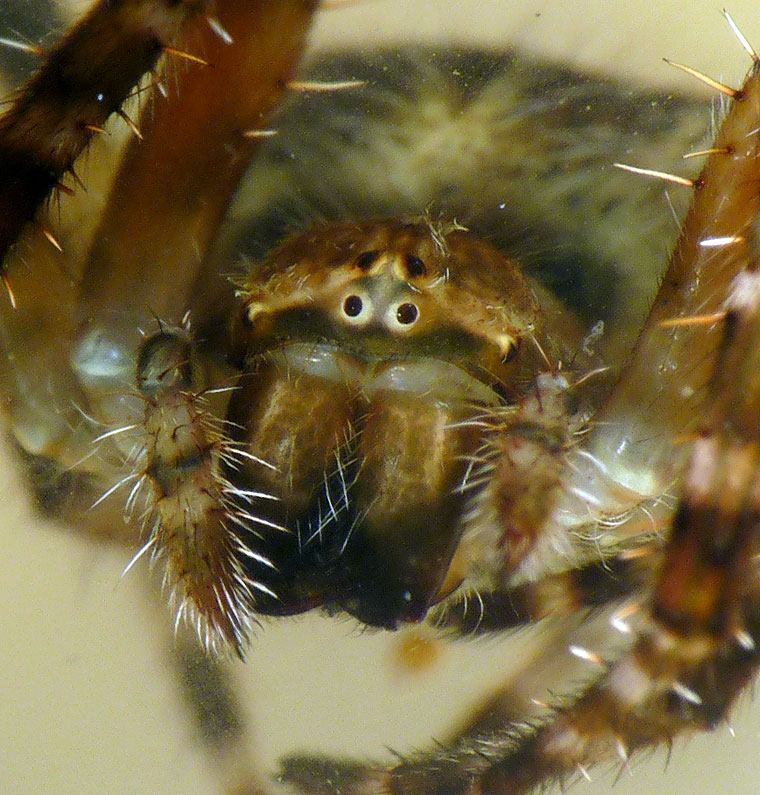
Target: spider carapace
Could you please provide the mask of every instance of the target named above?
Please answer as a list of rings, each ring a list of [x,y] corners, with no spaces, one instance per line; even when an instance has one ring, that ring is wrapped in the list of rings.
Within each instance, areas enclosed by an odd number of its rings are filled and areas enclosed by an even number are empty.
[[[236,334],[246,373],[230,402],[232,436],[252,456],[237,469],[245,491],[262,491],[272,498],[253,508],[262,524],[281,529],[254,547],[276,566],[258,571],[278,598],[258,600],[256,609],[276,613],[335,603],[369,625],[393,628],[401,621],[421,621],[430,607],[475,575],[497,581],[527,553],[531,530],[549,510],[569,427],[565,376],[537,376],[545,356],[579,354],[579,338],[557,343],[574,323],[538,285],[529,285],[514,263],[455,223],[413,219],[328,225],[302,233],[284,243],[264,265],[254,268],[239,292],[244,302]],[[498,536],[504,571],[492,571],[496,558],[474,560],[474,541],[465,555],[462,534],[472,539]],[[532,486],[517,493],[514,484],[531,481]]]

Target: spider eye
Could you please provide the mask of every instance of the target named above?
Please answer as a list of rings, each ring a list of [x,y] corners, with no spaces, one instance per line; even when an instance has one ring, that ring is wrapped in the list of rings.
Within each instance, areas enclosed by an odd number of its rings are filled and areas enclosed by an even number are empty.
[[[385,316],[385,322],[387,327],[390,331],[405,332],[416,323],[420,315],[419,307],[415,303],[409,302],[403,302],[399,304],[389,306]]]
[[[345,297],[342,304],[342,314],[344,319],[350,321],[352,326],[362,326],[370,321],[372,313],[372,303],[368,296],[352,293]]]
[[[427,268],[423,260],[416,256],[411,254],[406,256],[406,262],[407,272],[410,278],[415,278],[423,276],[427,273]]]
[[[360,315],[363,309],[363,302],[360,296],[356,295],[350,295],[345,299],[343,307],[345,315],[354,318]]]
[[[411,325],[415,323],[419,315],[418,307],[414,304],[409,302],[406,302],[399,305],[396,311],[396,318],[399,323],[403,325]]]
[[[381,252],[377,250],[373,250],[364,252],[357,257],[355,261],[355,266],[363,271],[367,271],[372,266],[379,256]]]

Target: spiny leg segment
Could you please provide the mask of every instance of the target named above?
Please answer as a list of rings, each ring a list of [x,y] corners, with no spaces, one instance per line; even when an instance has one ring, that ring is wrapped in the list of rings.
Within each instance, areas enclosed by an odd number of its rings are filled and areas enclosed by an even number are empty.
[[[202,381],[203,375],[188,328],[165,328],[147,339],[138,358],[138,387],[145,401],[145,414],[142,426],[146,445],[139,457],[146,465],[129,500],[134,500],[141,485],[147,486],[150,511],[146,520],[152,525],[148,545],[154,558],[166,558],[165,586],[171,593],[179,622],[184,616],[194,628],[208,652],[228,647],[242,657],[247,645],[257,592],[275,597],[262,579],[250,576],[257,569],[273,572],[275,565],[256,550],[256,531],[253,522],[244,522],[248,515],[246,503],[268,498],[264,493],[252,498],[234,487],[224,474],[235,467],[239,456],[245,455],[226,439],[222,425],[209,408]],[[243,569],[242,560],[247,560],[247,572]]]
[[[187,361],[166,363],[159,390],[139,384],[147,407],[144,418],[112,416],[116,391],[135,391],[124,374],[103,382],[103,356],[134,361],[139,343],[138,327],[150,325],[152,314],[178,326],[191,303],[221,216],[259,142],[245,133],[265,123],[279,101],[300,54],[308,24],[317,4],[311,0],[171,3],[126,0],[99,4],[51,52],[0,123],[0,170],[6,177],[0,190],[0,206],[14,209],[0,214],[0,255],[4,255],[45,197],[54,189],[113,112],[122,114],[122,104],[144,73],[153,70],[160,55],[181,60],[165,98],[155,98],[135,126],[136,136],[126,155],[85,266],[77,305],[66,318],[60,308],[53,310],[57,325],[53,359],[72,361],[72,368],[51,367],[46,393],[68,395],[60,414],[61,434],[73,439],[72,427],[80,429],[71,459],[82,460],[87,441],[96,458],[124,459],[116,437],[101,429],[115,426],[142,428],[147,462],[142,482],[152,483],[153,505],[163,531],[153,535],[153,552],[161,540],[184,560],[168,579],[186,593],[206,593],[203,637],[221,637],[240,653],[246,642],[245,619],[253,594],[232,571],[233,517],[224,492],[223,458],[235,454],[218,430],[210,428],[201,388],[193,382],[196,358],[187,335],[166,335],[142,342],[142,352],[155,354],[162,339],[186,345]],[[206,458],[204,475],[189,479],[195,494],[178,494],[176,485],[160,481],[175,463],[188,456]],[[17,391],[19,411],[25,415],[37,366],[26,368],[9,354],[9,392]],[[22,312],[9,312],[5,337],[29,335],[29,318],[42,311],[23,285],[19,295]],[[26,261],[48,260],[47,243],[34,241],[23,250]],[[210,520],[205,530],[191,506],[211,502],[199,511]],[[17,261],[5,261],[3,273],[12,284]],[[42,454],[56,455],[48,450],[70,441],[52,438]],[[192,317],[203,319],[214,311],[202,306]],[[150,224],[138,207],[151,207]],[[170,278],[156,278],[157,271],[173,273]],[[214,581],[221,567],[229,576]],[[219,612],[220,605],[232,605],[235,609]],[[144,285],[155,286],[147,299]],[[173,46],[181,41],[191,52]],[[214,298],[199,290],[210,305]]]
[[[38,71],[0,122],[0,161],[4,178],[0,190],[0,261],[17,238],[23,225],[32,219],[40,205],[74,164],[93,136],[101,132],[108,117],[119,112],[128,95],[145,73],[154,68],[165,47],[173,43],[185,22],[203,10],[204,1],[147,3],[143,0],[115,3],[101,2],[49,53],[44,67]],[[112,35],[113,30],[121,30],[121,36]]]
[[[5,311],[2,341],[5,355],[4,387],[10,412],[29,420],[28,406],[60,419],[60,434],[29,453],[60,458],[61,467],[92,464],[104,479],[114,475],[110,465],[124,458],[107,429],[114,419],[98,415],[88,404],[90,385],[80,382],[83,371],[69,367],[72,351],[83,332],[80,323],[97,323],[84,307],[77,317],[78,281],[67,272],[69,248],[50,228],[17,247],[22,256],[9,255],[23,229],[52,193],[80,193],[84,186],[73,170],[75,162],[94,139],[108,137],[107,117],[117,113],[133,129],[135,148],[144,150],[129,163],[131,181],[138,184],[122,213],[130,217],[141,207],[153,207],[156,195],[168,187],[157,182],[155,164],[160,163],[172,188],[161,197],[188,212],[179,218],[160,213],[155,223],[146,223],[139,211],[134,225],[117,223],[111,252],[87,267],[83,301],[97,288],[119,279],[119,265],[132,270],[135,261],[122,260],[138,227],[143,254],[153,269],[175,269],[165,284],[195,283],[194,264],[203,259],[236,182],[258,145],[244,134],[265,123],[279,100],[300,53],[308,23],[317,3],[309,0],[255,0],[240,2],[193,0],[120,0],[96,3],[83,21],[43,58],[40,69],[0,121],[0,271],[13,306]],[[162,522],[162,531],[181,552],[197,545],[194,561],[200,570],[220,562],[203,545],[207,538],[187,531],[190,514],[165,479],[171,471],[163,457],[200,459],[201,494],[215,501],[210,514],[224,513],[223,457],[233,455],[206,409],[204,392],[193,376],[185,383],[181,377],[192,365],[184,359],[142,381],[145,416],[143,440],[149,461],[143,460],[143,492],[154,490],[154,517],[174,512],[175,524]],[[225,675],[212,660],[201,664],[183,636],[177,667],[186,673],[200,664],[205,681],[188,683],[188,698],[207,724],[228,709],[227,720],[203,733],[215,756],[227,754],[232,742],[242,748],[243,726],[234,703],[211,674]],[[219,578],[200,624],[239,652],[247,642],[245,621],[235,612],[222,615],[212,607],[229,604],[229,584]],[[144,119],[134,121],[121,110],[145,73],[152,73],[163,53],[177,65],[168,91],[156,75],[152,87],[165,95],[153,100]],[[159,282],[144,270],[133,272],[132,293],[141,303],[139,320],[131,319],[127,344],[135,357],[137,325],[149,326],[153,308],[178,323],[187,306],[187,292],[175,291],[177,315],[145,298],[144,286]],[[164,156],[184,139],[190,150],[213,152],[213,174],[225,173],[225,186],[200,171],[204,189],[214,190],[214,202],[205,202],[183,176],[193,173],[186,150],[172,160]],[[223,760],[221,782],[236,792],[261,792],[249,762],[232,772],[229,760]],[[191,247],[176,247],[177,257],[167,264],[155,246],[171,230]],[[135,365],[129,381],[104,386],[106,392],[135,393]],[[157,363],[158,338],[144,342],[145,359]],[[175,570],[170,580],[181,592],[187,578]],[[112,533],[134,545],[133,527]],[[210,108],[197,99],[223,99],[222,107]],[[217,147],[206,146],[222,126],[228,134],[217,138]],[[227,89],[236,84],[243,95],[239,104]],[[109,312],[126,296],[120,284]],[[45,347],[45,358],[35,357],[37,336]],[[191,197],[207,209],[208,216],[199,217]],[[34,396],[47,395],[50,404],[35,407]],[[195,587],[210,586],[209,578],[196,577]],[[69,443],[77,428],[84,445]],[[124,327],[116,327],[115,338],[124,341]],[[187,334],[179,333],[171,341],[188,342]],[[54,282],[46,280],[47,269],[56,274]],[[27,270],[34,271],[29,290]],[[58,279],[69,285],[58,291]],[[163,124],[164,137],[154,131]],[[73,188],[64,182],[70,173]],[[142,376],[150,369],[144,360]],[[179,126],[188,136],[176,135]]]

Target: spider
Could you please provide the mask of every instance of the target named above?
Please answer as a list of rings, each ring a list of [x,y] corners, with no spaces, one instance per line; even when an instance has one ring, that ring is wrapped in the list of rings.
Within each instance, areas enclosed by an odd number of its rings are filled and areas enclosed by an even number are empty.
[[[38,228],[40,229],[44,229],[53,237],[55,241],[60,243],[63,242],[66,244],[65,247],[67,259],[72,263],[74,258],[72,252],[76,243],[76,237],[64,237],[63,233],[62,233],[57,230],[52,230],[48,228],[45,224],[45,222],[41,222]],[[17,300],[20,306],[26,306],[28,312],[29,302],[26,303],[22,300],[23,296],[22,289],[19,282],[18,277],[12,275],[12,271],[8,271],[11,275],[10,282],[11,288],[15,289],[18,293]],[[50,308],[44,306],[38,310],[41,314],[43,312],[47,312],[51,313],[48,316],[57,321],[58,320],[57,316],[53,314],[54,310]],[[688,702],[689,701],[688,696],[693,695],[688,689],[685,684],[681,691],[680,696],[686,696],[688,697],[684,699]],[[88,178],[88,189],[91,194],[95,192],[93,188],[93,183]],[[152,305],[150,309],[157,312],[160,316],[166,316],[166,314],[157,309]],[[122,309],[118,311],[123,311],[128,320],[128,321],[132,322],[132,319],[128,316],[129,309]],[[22,435],[18,425],[14,429],[15,434],[16,432],[17,437],[21,437]],[[103,436],[105,438],[107,433],[109,429],[106,428],[102,430],[99,436]],[[112,312],[114,304],[109,304],[107,307],[107,312]],[[97,516],[94,520],[90,520],[90,524],[97,524],[98,520]],[[353,607],[354,612],[361,612],[361,608]],[[350,604],[348,602],[344,602],[342,607],[350,607]],[[27,439],[27,449],[32,447],[31,443]],[[377,623],[377,619],[371,618],[371,623]],[[573,646],[578,650],[582,650],[580,645]],[[593,659],[589,661],[593,668],[594,663]],[[82,405],[80,402],[78,405],[78,409],[82,409]],[[147,322],[143,319],[139,322],[144,324]],[[108,393],[107,398],[111,399],[112,395]],[[153,330],[148,332],[149,334],[155,332],[155,327]],[[50,241],[50,245],[54,247],[54,243]],[[60,296],[56,293],[55,297],[56,299]],[[156,299],[152,298],[151,300],[152,304]],[[277,553],[278,555],[282,552],[278,549]],[[327,214],[326,209],[321,211]],[[94,201],[91,196],[89,201]],[[258,240],[258,235],[253,236]],[[676,697],[680,694],[676,691]],[[406,211],[406,208],[402,208],[403,211]],[[79,465],[79,460],[75,462]],[[86,466],[83,471],[87,471]],[[115,525],[109,525],[109,527],[113,527]],[[105,413],[107,414],[110,412],[106,411]],[[74,462],[66,462],[67,464]],[[82,471],[82,467],[80,467],[80,471]],[[359,311],[358,315],[362,314]],[[586,365],[587,369],[590,366]],[[53,253],[49,251],[48,254]],[[591,648],[589,647],[582,647],[584,648]],[[225,383],[224,381],[222,378],[222,382]],[[46,287],[50,287],[47,284]],[[352,295],[356,295],[353,292]],[[99,465],[103,463],[101,461]],[[97,514],[97,511],[93,513]],[[71,267],[74,268],[73,264]],[[556,653],[557,649],[554,650]],[[619,618],[621,616],[616,616]],[[59,234],[60,236],[60,241],[59,238]],[[92,515],[92,512],[89,513]],[[60,494],[57,496],[61,496]],[[85,519],[87,518],[85,515]],[[364,616],[365,618],[368,616]]]

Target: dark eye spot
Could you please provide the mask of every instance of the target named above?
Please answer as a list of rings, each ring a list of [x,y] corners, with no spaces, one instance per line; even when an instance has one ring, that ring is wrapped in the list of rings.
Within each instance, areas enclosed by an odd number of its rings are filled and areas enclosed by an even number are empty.
[[[511,344],[509,349],[504,356],[502,361],[506,363],[512,362],[517,358],[519,351],[520,343],[516,341]]]
[[[427,269],[423,260],[416,256],[410,254],[406,256],[406,265],[408,274],[410,278],[415,278],[423,276],[427,273]]]
[[[364,271],[368,270],[374,263],[380,255],[381,252],[377,250],[364,252],[357,257],[355,261],[355,266],[361,270]]]
[[[350,295],[345,300],[343,306],[344,313],[349,317],[357,317],[362,312],[363,306],[363,300],[357,295]]]
[[[416,305],[412,303],[403,303],[399,305],[396,314],[399,324],[408,325],[413,323],[418,319],[419,311]]]

